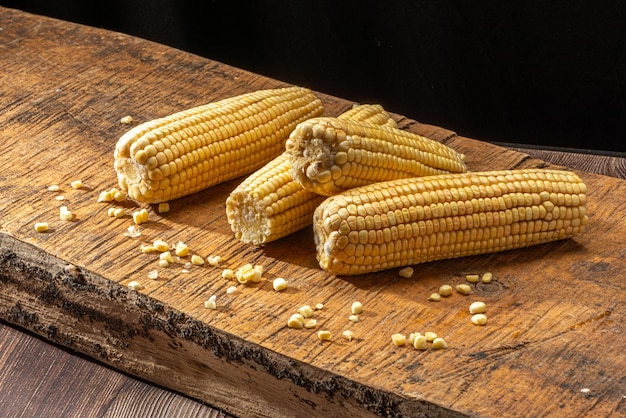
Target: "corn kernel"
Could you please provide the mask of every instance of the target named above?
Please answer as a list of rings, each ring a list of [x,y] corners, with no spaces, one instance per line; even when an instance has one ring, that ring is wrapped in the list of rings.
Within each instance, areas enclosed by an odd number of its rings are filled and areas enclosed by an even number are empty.
[[[173,263],[173,258],[170,252],[171,251],[165,251],[160,254],[159,257],[160,260],[164,260],[168,262],[169,264]]]
[[[472,283],[477,283],[479,280],[479,275],[475,274],[468,274],[470,275],[466,275],[466,278],[467,282]]]
[[[108,216],[113,217],[115,216],[115,208],[109,208],[107,211]]]
[[[160,259],[158,263],[160,267],[169,267],[170,263],[166,260]]]
[[[235,274],[233,270],[231,269],[224,269],[221,274],[222,278],[229,279],[233,279],[235,276]]]
[[[305,321],[303,325],[304,327],[305,328],[310,329],[314,328],[317,324],[317,321],[314,319],[309,319]]]
[[[237,287],[235,286],[231,286],[227,288],[226,291],[227,294],[232,294],[236,292],[237,291]]]
[[[452,286],[448,285],[442,285],[441,287],[440,285],[439,292],[440,296],[448,297],[449,296],[452,294],[452,290],[453,290]]]
[[[437,338],[437,334],[434,332],[429,331],[424,333],[424,336],[428,342],[432,342],[433,341]]]
[[[481,313],[476,313],[478,314],[474,314],[471,318],[471,322],[477,325],[485,325],[487,322],[487,316]]]
[[[142,284],[140,282],[136,281],[132,281],[128,283],[127,287],[132,290],[141,290],[144,288]]]
[[[441,295],[437,293],[432,293],[428,298],[429,301],[439,302],[441,299]]]
[[[125,200],[126,199],[126,195],[124,192],[117,190],[115,190],[115,191],[111,193],[112,199],[113,200],[117,202],[121,202]]]
[[[303,328],[304,324],[304,322],[301,316],[292,315],[289,319],[287,323],[288,327],[291,328],[299,329]]]
[[[469,308],[469,312],[472,314],[477,314],[484,313],[486,310],[486,306],[485,302],[477,301],[470,304]]]
[[[191,258],[191,262],[193,265],[200,266],[204,264],[204,260],[203,258],[199,256],[194,254]]]
[[[188,255],[189,251],[189,250],[188,246],[184,243],[180,241],[178,241],[175,246],[175,254],[180,257],[184,257]]]
[[[465,284],[460,284],[456,286],[457,293],[458,292],[464,295],[467,295],[471,293],[471,288],[469,285]]]
[[[216,267],[222,262],[222,258],[218,255],[214,256],[209,256],[207,257],[207,261],[210,266]]]
[[[249,263],[239,268],[235,273],[235,276],[240,283],[245,284],[249,282],[256,282],[260,281],[261,276],[258,269],[256,269]]]
[[[121,208],[115,208],[113,211],[113,216],[117,218],[121,218],[125,216],[125,210]]]
[[[300,314],[305,318],[309,318],[313,316],[314,312],[314,311],[309,305],[305,305],[301,307],[296,311]]]
[[[317,310],[319,310],[323,309],[324,305],[325,304],[319,303],[318,302],[315,306],[316,311]]]
[[[71,182],[71,187],[75,189],[79,189],[83,187],[83,182],[80,180],[76,180]]]
[[[45,222],[38,222],[34,224],[34,227],[35,231],[40,232],[44,232],[48,230],[49,228],[49,224]]]
[[[288,285],[288,282],[283,278],[277,278],[273,280],[272,285],[274,290],[277,291],[282,291],[286,289]]]
[[[344,338],[348,341],[352,341],[352,340],[354,336],[354,332],[353,332],[350,330],[344,330],[342,334]]]
[[[125,116],[120,119],[120,123],[123,124],[128,125],[133,123],[133,119],[132,116],[128,115],[126,116]]]
[[[421,335],[416,335],[412,343],[414,348],[418,350],[423,351],[427,349],[427,340],[426,336],[419,334]]]
[[[356,315],[360,314],[363,310],[363,306],[361,302],[356,301],[352,303],[351,308],[351,312]]]
[[[73,214],[72,212],[68,210],[66,206],[61,206],[60,209],[60,219],[64,221],[71,221],[73,218]]]
[[[317,335],[320,340],[326,341],[331,339],[332,335],[330,331],[326,330],[321,330],[319,331],[318,331]]]
[[[204,304],[205,308],[215,310],[217,309],[216,298],[218,297],[215,295],[213,295],[209,297],[209,299],[204,302]]]
[[[109,202],[113,200],[113,198],[110,192],[106,191],[104,191],[100,192],[97,202]]]
[[[166,213],[170,211],[170,206],[168,202],[163,202],[158,204],[158,213]]]
[[[406,338],[405,335],[399,333],[395,333],[391,335],[392,343],[399,347],[402,346],[404,346],[406,342]]]
[[[399,271],[399,276],[403,278],[410,278],[412,277],[414,273],[414,269],[411,267],[405,267]]]
[[[149,216],[148,212],[145,208],[141,209],[141,210],[133,212],[132,216],[135,224],[140,224],[148,222],[149,218]]]
[[[60,186],[56,184],[53,184],[48,187],[48,189],[49,191],[56,192],[60,190]]]
[[[435,339],[432,344],[432,349],[436,350],[443,349],[447,348],[448,346],[447,342],[443,339],[443,338],[439,337]]]
[[[483,283],[490,283],[492,280],[493,276],[491,272],[485,272],[482,277],[482,279],[481,279]]]
[[[348,317],[348,319],[352,322],[357,323],[359,320],[359,316],[354,314],[353,314]]]
[[[164,252],[169,250],[169,244],[163,240],[159,239],[158,239],[153,242],[153,246],[156,250],[160,252]]]
[[[141,245],[140,249],[142,253],[147,254],[147,253],[156,252],[157,250],[154,246],[150,245]]]

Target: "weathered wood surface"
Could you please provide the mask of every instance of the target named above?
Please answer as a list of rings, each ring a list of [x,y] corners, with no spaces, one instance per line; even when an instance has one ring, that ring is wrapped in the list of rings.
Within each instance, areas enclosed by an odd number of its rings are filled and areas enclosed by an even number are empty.
[[[0,7],[0,140],[6,148],[0,159],[0,315],[3,319],[121,370],[204,401],[239,416],[320,415],[508,416],[575,415],[620,416],[626,409],[625,309],[624,274],[625,181],[581,171],[589,189],[590,232],[576,239],[505,253],[421,265],[413,279],[397,279],[397,270],[350,278],[335,277],[318,270],[309,229],[262,248],[246,247],[233,240],[223,213],[223,201],[236,180],[172,203],[172,211],[163,217],[154,213],[140,238],[130,239],[122,234],[131,221],[108,218],[105,204],[96,203],[98,192],[116,185],[111,161],[114,144],[127,127],[118,123],[121,116],[132,115],[138,123],[202,103],[252,90],[285,84],[132,37],[32,16]],[[276,294],[268,282],[242,288],[231,296],[223,291],[233,283],[220,278],[220,270],[203,266],[185,274],[179,268],[161,269],[158,281],[146,278],[155,265],[154,257],[139,254],[138,246],[157,238],[186,241],[194,253],[223,255],[226,268],[249,262],[264,264],[269,278],[284,276],[292,282],[288,292]],[[466,153],[471,170],[546,165],[521,153],[455,135],[447,130],[400,118],[401,126],[444,142]],[[495,283],[476,286],[471,298],[456,295],[437,304],[425,300],[440,284],[460,282],[467,272],[493,271]],[[302,304],[325,303],[325,308],[316,314],[320,327],[333,331],[333,342],[320,342],[313,332],[286,329],[285,319]],[[448,350],[420,352],[391,345],[390,333],[434,330],[449,340]],[[471,326],[466,309],[474,298],[487,302],[490,323],[485,327]],[[321,94],[328,114],[338,114],[352,103]],[[357,325],[346,320],[350,304],[358,298],[366,307]],[[78,214],[74,223],[56,221],[62,203]],[[31,226],[40,219],[53,225],[47,234],[36,234]],[[218,296],[218,311],[204,310],[203,301],[215,292]],[[60,203],[46,187],[58,182],[66,199]],[[130,280],[141,280],[146,288],[138,293],[124,287]],[[86,188],[72,191],[68,182],[82,178]],[[357,338],[349,343],[339,336],[349,327]]]

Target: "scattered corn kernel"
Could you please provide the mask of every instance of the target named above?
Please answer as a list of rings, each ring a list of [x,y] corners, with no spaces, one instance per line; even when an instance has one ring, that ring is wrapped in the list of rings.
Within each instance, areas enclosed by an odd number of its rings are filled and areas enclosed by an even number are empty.
[[[49,191],[56,192],[60,190],[60,189],[59,185],[55,184],[51,185],[48,188]]]
[[[317,310],[319,310],[323,309],[324,305],[325,304],[319,303],[318,302],[315,306],[316,311]]]
[[[392,342],[397,346],[399,347],[405,345],[406,341],[406,336],[402,334],[398,333],[396,333],[391,335]]]
[[[471,303],[469,307],[469,312],[472,314],[477,314],[484,313],[486,310],[486,305],[484,302],[480,301],[476,301],[476,302]]]
[[[309,318],[313,316],[314,312],[314,311],[309,305],[305,305],[301,307],[296,311],[300,314],[305,318]]]
[[[413,344],[416,337],[422,335],[421,333],[417,332],[415,333],[411,333],[409,336],[409,343],[412,344]]]
[[[487,323],[487,319],[486,315],[481,313],[476,313],[478,314],[474,314],[471,318],[471,322],[477,325],[484,325]]]
[[[359,316],[354,314],[353,314],[348,317],[348,319],[352,322],[357,323],[359,320]]]
[[[477,274],[468,274],[470,275],[466,275],[466,278],[467,282],[473,283],[477,283],[479,280],[479,275]]]
[[[71,182],[71,187],[75,189],[79,189],[83,187],[83,182],[80,180],[76,180]]]
[[[446,297],[451,295],[453,290],[452,286],[448,285],[442,285],[441,287],[440,285],[439,292],[440,296],[442,296]]]
[[[125,210],[122,208],[115,208],[113,211],[113,216],[117,218],[121,218],[125,216]]]
[[[98,198],[98,202],[109,202],[113,200],[113,197],[109,191],[101,191]]]
[[[213,309],[213,310],[217,309],[216,298],[218,297],[215,295],[213,295],[209,297],[209,299],[204,302],[204,304],[205,308],[209,309]]]
[[[55,200],[60,201],[64,201],[65,199],[66,198],[62,195],[58,195],[60,196],[56,196],[55,199]]]
[[[314,328],[317,324],[317,321],[314,319],[309,319],[305,321],[303,325],[304,327],[305,328],[310,329]]]
[[[184,257],[188,255],[189,251],[189,250],[188,246],[184,243],[180,241],[178,241],[175,246],[174,251],[175,249],[175,254],[180,257]]]
[[[415,335],[415,336],[412,343],[414,348],[422,351],[427,349],[427,344],[428,340],[427,340],[426,336],[419,334],[420,335]]]
[[[133,212],[132,217],[133,215],[133,220],[136,224],[140,224],[145,223],[149,221],[149,215],[148,211],[144,208],[143,208],[138,211]]]
[[[158,239],[153,242],[153,246],[156,250],[160,252],[164,252],[169,250],[169,244],[163,240],[159,239]]]
[[[436,350],[443,349],[447,348],[448,346],[447,342],[442,338],[440,337],[436,338],[435,338],[432,344],[432,349]]]
[[[428,342],[432,342],[433,341],[438,337],[436,333],[434,332],[429,331],[424,333],[424,336]]]
[[[490,283],[492,280],[493,276],[491,272],[485,272],[482,277],[482,279],[481,279],[483,283]]]
[[[464,295],[467,295],[471,293],[471,288],[469,285],[465,284],[460,284],[456,286],[457,293],[458,292]]]
[[[283,278],[277,278],[273,280],[272,285],[274,290],[277,291],[282,291],[286,289],[288,285],[288,281]]]
[[[141,245],[140,249],[142,253],[146,254],[148,253],[155,252],[158,250],[152,245]]]
[[[107,211],[108,216],[112,217],[116,216],[114,215],[115,211],[115,208],[109,208]]]
[[[117,202],[121,202],[125,200],[126,199],[126,195],[125,192],[115,189],[114,192],[111,193],[112,199]]]
[[[428,298],[429,301],[439,302],[441,299],[441,295],[438,293],[432,293]]]
[[[160,267],[169,267],[170,263],[166,260],[160,259],[158,264],[159,264]]]
[[[49,228],[49,224],[45,222],[38,222],[34,224],[34,227],[35,231],[40,232],[44,232],[48,230]]]
[[[303,328],[304,324],[304,323],[303,319],[301,315],[297,316],[296,315],[292,315],[289,319],[287,323],[288,327],[291,328],[299,329]]]
[[[354,336],[354,332],[353,332],[350,330],[344,330],[342,334],[344,338],[348,341],[352,341],[352,340]]]
[[[227,288],[226,291],[227,294],[232,294],[236,292],[237,291],[237,287],[235,286],[231,286]]]
[[[214,256],[209,256],[207,257],[207,261],[210,266],[216,267],[222,262],[222,258],[218,255]]]
[[[147,273],[147,277],[150,279],[156,280],[158,277],[158,270],[152,270]]]
[[[125,116],[120,119],[120,123],[123,124],[128,125],[133,123],[133,119],[132,116],[128,115],[126,116]]]
[[[64,221],[70,221],[72,220],[74,216],[72,212],[68,210],[69,209],[65,206],[61,206],[60,209],[60,219]]]
[[[362,313],[363,307],[362,303],[357,301],[356,301],[352,303],[351,307],[351,311],[352,313],[357,315],[361,313]]]
[[[399,276],[403,278],[410,278],[412,277],[414,273],[414,269],[411,267],[405,267],[399,271]]]
[[[332,335],[330,331],[326,330],[321,330],[319,331],[318,331],[317,335],[319,339],[325,341],[330,340]]]
[[[195,254],[191,256],[191,262],[193,265],[200,266],[204,264],[204,260],[203,258]]]
[[[238,281],[243,284],[250,282],[256,282],[260,281],[261,277],[259,270],[254,267],[249,263],[239,268],[235,273],[235,276]]]
[[[162,252],[159,256],[160,260],[164,260],[168,262],[169,264],[173,263],[173,258],[170,251],[164,251],[166,252]]]
[[[132,281],[128,283],[127,287],[132,290],[141,290],[144,288],[142,284],[140,282],[136,281]]]
[[[233,270],[231,269],[224,269],[221,274],[222,278],[229,279],[233,279],[235,276],[235,274]]]
[[[165,213],[170,211],[170,206],[168,202],[163,202],[158,204],[158,213]]]

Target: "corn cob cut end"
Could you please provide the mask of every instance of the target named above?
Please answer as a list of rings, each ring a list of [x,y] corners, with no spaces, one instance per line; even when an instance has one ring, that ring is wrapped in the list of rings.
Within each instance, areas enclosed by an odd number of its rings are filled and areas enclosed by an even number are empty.
[[[530,169],[444,175],[383,182],[353,189],[326,199],[315,212],[313,221],[318,262],[323,269],[336,274],[347,275],[361,274],[433,261],[502,251],[530,246],[573,237],[587,230],[588,218],[586,211],[586,186],[576,174],[566,171]]]

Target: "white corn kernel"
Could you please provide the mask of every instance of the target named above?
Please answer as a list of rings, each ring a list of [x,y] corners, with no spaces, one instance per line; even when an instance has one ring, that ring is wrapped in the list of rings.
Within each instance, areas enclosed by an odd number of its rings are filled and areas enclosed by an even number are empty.
[[[75,189],[79,189],[83,187],[83,182],[80,180],[76,180],[71,182],[71,187]]]
[[[59,185],[55,184],[53,184],[48,187],[48,189],[49,191],[56,192],[60,190],[60,189]]]
[[[357,323],[359,320],[359,316],[354,314],[353,314],[348,317],[348,319],[352,322]]]
[[[403,278],[410,278],[412,277],[414,273],[414,269],[411,267],[405,267],[399,271],[399,276]]]
[[[353,332],[350,330],[344,330],[342,334],[344,338],[348,341],[352,341],[352,340],[354,336],[354,332]]]
[[[227,294],[232,294],[236,292],[237,291],[237,287],[235,286],[231,286],[227,288],[226,291]]]
[[[282,291],[286,289],[288,285],[288,282],[283,278],[277,278],[273,280],[272,285],[274,290],[277,291]]]
[[[304,327],[305,328],[310,329],[314,328],[317,324],[317,321],[314,319],[309,319],[305,321],[303,325]]]
[[[458,284],[456,287],[457,292],[458,292],[464,295],[467,295],[471,293],[471,288],[469,285],[465,284]]]
[[[184,257],[188,255],[189,251],[189,250],[188,246],[184,243],[180,241],[178,241],[175,246],[174,251],[175,249],[175,254],[180,257]]]
[[[427,349],[427,341],[428,343],[426,336],[419,334],[421,335],[416,335],[412,343],[414,348],[418,350],[422,351]]]
[[[166,260],[160,259],[158,264],[159,264],[160,267],[169,267],[170,263]]]
[[[441,299],[441,295],[437,293],[432,293],[428,298],[429,301],[439,302]]]
[[[113,217],[115,216],[115,210],[117,209],[113,208],[109,208],[107,211],[108,216]]]
[[[452,286],[448,285],[442,285],[441,287],[440,285],[439,292],[440,296],[442,296],[446,297],[451,295],[453,290]]]
[[[235,276],[235,274],[233,270],[231,269],[224,269],[221,274],[222,278],[229,279],[233,279]]]
[[[191,262],[193,265],[200,266],[204,264],[204,260],[203,258],[199,256],[194,254],[191,258]]]
[[[164,252],[162,252],[159,256],[160,260],[164,260],[168,262],[169,264],[173,263],[173,258],[169,250]]]
[[[476,301],[476,302],[471,303],[469,307],[469,312],[472,314],[477,314],[484,313],[486,310],[486,305],[484,302],[480,301]]]
[[[479,280],[479,275],[475,274],[468,274],[470,275],[466,275],[466,281],[472,283],[477,283]]]
[[[318,331],[317,335],[319,339],[325,341],[330,340],[332,335],[330,331],[326,330],[321,330],[319,331]]]
[[[429,331],[424,333],[424,336],[428,342],[432,342],[433,341],[437,338],[437,334],[434,332]]]
[[[141,283],[137,281],[132,281],[128,283],[127,287],[132,290],[141,290],[144,288],[142,284],[141,286]]]
[[[217,308],[216,300],[217,296],[215,295],[213,295],[209,297],[209,299],[204,302],[204,304],[205,308],[210,309],[216,310]]]
[[[492,280],[493,276],[491,272],[485,272],[482,277],[482,279],[481,279],[483,283],[490,283]]]
[[[399,347],[405,345],[406,341],[406,339],[405,335],[399,333],[395,333],[391,335],[392,343]]]
[[[60,209],[60,219],[64,221],[70,221],[73,219],[73,215],[71,211],[68,210],[66,206],[61,206]]]
[[[120,119],[120,123],[123,124],[128,125],[133,123],[133,119],[132,116],[128,115],[126,116],[125,116]]]
[[[55,199],[55,200],[60,201],[64,201],[65,199],[66,198],[62,195],[58,195],[60,196],[56,196]]]
[[[38,222],[34,224],[34,227],[35,231],[40,232],[44,232],[48,230],[49,228],[49,227],[48,223],[44,222]]]
[[[323,309],[324,305],[325,304],[319,303],[318,302],[315,306],[316,311],[317,310],[319,310]]]
[[[220,266],[218,265],[222,262],[222,258],[218,255],[214,256],[208,256],[206,260],[209,265],[215,267]]]
[[[363,307],[362,303],[357,301],[356,301],[352,303],[351,307],[351,311],[352,313],[357,315],[361,313],[362,313]]]
[[[305,318],[309,318],[313,316],[314,312],[314,311],[309,305],[305,305],[301,307],[296,311],[300,314]]]
[[[147,273],[147,277],[150,279],[156,280],[158,277],[158,270],[152,270]]]
[[[471,322],[477,325],[485,325],[487,322],[487,316],[481,313],[476,313],[478,314],[474,314],[471,318]]]
[[[436,350],[443,349],[444,349],[448,347],[447,343],[443,338],[439,337],[435,339],[432,344],[432,349]]]
[[[113,200],[117,202],[121,202],[125,200],[126,198],[126,194],[122,191],[116,190],[115,188],[115,191],[111,193],[112,199]]]
[[[113,211],[113,216],[117,218],[121,218],[125,216],[125,210],[121,208],[115,208]]]
[[[169,246],[168,243],[160,239],[158,239],[153,242],[153,246],[156,250],[160,252],[164,252],[169,250]]]

